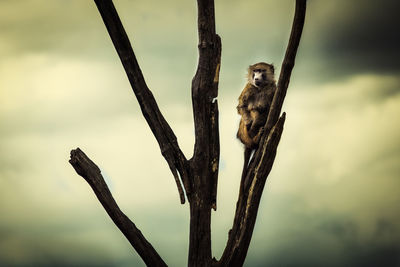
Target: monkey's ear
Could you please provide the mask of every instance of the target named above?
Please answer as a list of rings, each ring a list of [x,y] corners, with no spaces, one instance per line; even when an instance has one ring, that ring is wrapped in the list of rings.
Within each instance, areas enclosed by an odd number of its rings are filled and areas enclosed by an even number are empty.
[[[271,66],[272,72],[274,73],[275,72],[275,68],[274,64],[270,64]]]

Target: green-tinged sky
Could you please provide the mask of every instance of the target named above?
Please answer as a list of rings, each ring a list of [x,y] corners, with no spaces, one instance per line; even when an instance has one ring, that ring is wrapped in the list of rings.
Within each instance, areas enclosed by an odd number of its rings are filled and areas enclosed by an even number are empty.
[[[143,117],[109,37],[93,1],[71,0],[0,0],[0,266],[145,266],[109,218],[86,183],[68,163],[70,149],[79,147],[99,165],[120,207],[136,224],[170,266],[185,266],[187,261],[189,220],[188,205],[180,205],[174,180]],[[400,51],[399,18],[400,2],[396,0],[369,1],[355,0],[309,0],[306,23],[284,108],[287,118],[274,167],[267,181],[245,267],[273,266],[400,266]],[[242,164],[242,146],[235,138],[239,117],[236,112],[237,98],[244,86],[247,66],[260,61],[273,62],[278,73],[287,42],[294,10],[294,0],[216,0],[216,25],[222,40],[222,59],[219,92],[221,152],[218,200],[218,210],[212,214],[212,238],[213,254],[217,259],[221,256],[233,218]],[[147,82],[166,118],[177,135],[179,143],[187,158],[191,158],[194,140],[190,87],[197,63],[196,0],[155,1],[116,0],[115,4],[127,31]]]

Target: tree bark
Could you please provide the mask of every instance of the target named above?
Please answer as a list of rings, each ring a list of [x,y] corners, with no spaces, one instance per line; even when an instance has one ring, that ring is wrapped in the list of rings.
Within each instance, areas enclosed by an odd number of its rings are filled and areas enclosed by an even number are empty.
[[[242,181],[236,208],[234,220],[232,228],[229,232],[228,241],[222,256],[220,260],[213,265],[216,266],[242,266],[246,257],[256,220],[258,209],[265,183],[273,164],[276,154],[277,149],[283,129],[285,118],[285,112],[270,132],[266,141],[258,150],[259,153],[255,154],[253,164],[248,171],[244,181]]]
[[[91,187],[102,205],[110,217],[125,236],[146,264],[148,266],[167,266],[153,247],[145,238],[139,229],[135,225],[119,208],[101,174],[101,172],[97,165],[92,162],[79,148],[71,151],[71,157],[69,162],[73,166],[77,173],[85,179]]]
[[[242,179],[232,228],[229,232],[228,241],[220,261],[214,264],[216,266],[242,266],[246,257],[256,220],[259,205],[266,180],[272,168],[280,138],[282,133],[286,114],[284,112],[280,119],[279,117],[290,79],[305,20],[306,4],[306,0],[296,0],[296,5],[294,18],[290,37],[284,60],[282,66],[277,88],[272,102],[267,121],[264,127],[264,132],[260,140],[259,147],[255,152],[247,170],[246,174]]]
[[[185,198],[178,172],[182,180],[188,199],[190,199],[191,187],[187,171],[188,167],[188,163],[183,153],[179,147],[176,136],[162,114],[151,91],[147,86],[127,35],[112,1],[110,0],[95,0],[95,2],[121,61],[127,75],[132,88],[139,103],[143,115],[157,140],[161,150],[162,154],[166,160],[175,179],[180,197],[181,203],[184,204]]]
[[[291,74],[294,66],[297,53],[305,21],[306,7],[307,0],[296,0],[295,13],[293,21],[292,28],[289,40],[284,59],[282,65],[280,74],[277,86],[277,90],[274,96],[269,113],[266,125],[267,132],[273,127],[279,118],[284,100],[290,80]]]
[[[190,228],[188,266],[193,267],[222,266],[243,266],[256,220],[259,204],[267,177],[273,164],[285,121],[285,113],[279,118],[294,64],[304,22],[306,6],[306,0],[296,0],[296,10],[290,38],[270,112],[257,150],[254,154],[246,173],[242,178],[234,220],[223,255],[219,261],[213,260],[211,250],[211,209],[216,210],[217,189],[220,154],[218,120],[218,87],[221,56],[221,38],[216,34],[215,21],[214,0],[197,0],[198,10],[198,42],[199,57],[197,70],[192,81],[192,100],[195,131],[195,141],[193,157],[188,161],[179,147],[176,137],[169,125],[161,113],[151,91],[147,86],[126,33],[113,4],[112,0],[94,0],[121,61],[144,116],[155,137],[175,179],[182,205],[185,201],[185,192],[190,205]],[[112,196],[98,168],[79,148],[71,151],[70,162],[78,174],[86,180],[111,218],[148,266],[167,266],[140,231],[119,208]]]
[[[192,198],[190,202],[190,226],[189,249],[188,266],[200,266],[202,267],[211,265],[211,208],[216,209],[216,195],[220,147],[219,148],[218,106],[217,102],[221,47],[221,41],[219,36],[215,32],[215,23],[214,0],[198,0],[198,16],[199,58],[197,70],[192,82],[192,99],[195,130],[195,142],[193,158],[190,161],[193,191]]]

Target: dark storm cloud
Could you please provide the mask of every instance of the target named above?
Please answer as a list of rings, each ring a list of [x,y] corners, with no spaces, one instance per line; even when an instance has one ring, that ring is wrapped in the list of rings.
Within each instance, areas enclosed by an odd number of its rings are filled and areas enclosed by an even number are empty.
[[[310,1],[310,11],[309,16],[310,28],[317,27],[314,33],[315,43],[310,45],[316,45],[323,54],[321,60],[325,60],[328,64],[334,67],[335,73],[325,74],[328,75],[348,75],[352,73],[372,72],[385,73],[397,73],[400,69],[400,53],[398,48],[400,47],[399,22],[398,12],[400,9],[400,2],[396,0],[372,1],[367,1],[355,0],[353,1],[332,1],[330,4],[325,1]],[[328,15],[319,11],[329,8]],[[314,24],[318,20],[318,24]]]

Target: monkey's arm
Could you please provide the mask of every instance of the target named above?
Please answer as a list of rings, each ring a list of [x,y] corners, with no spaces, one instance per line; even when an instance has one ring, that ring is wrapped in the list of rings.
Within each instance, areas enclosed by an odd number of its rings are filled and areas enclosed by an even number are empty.
[[[243,115],[243,113],[248,112],[249,112],[248,108],[249,104],[249,98],[250,98],[252,94],[254,94],[252,85],[250,84],[246,84],[245,88],[242,91],[238,99],[239,104],[238,102],[237,110],[240,115]]]
[[[251,138],[255,138],[259,134],[260,130],[265,124],[268,117],[269,112],[272,100],[274,88],[273,86],[270,87],[266,89],[268,90],[263,90],[257,94],[255,103],[251,106],[248,106],[251,108],[250,113],[253,120],[253,122],[250,129],[249,130],[249,135]],[[258,142],[256,139],[253,141]]]
[[[239,98],[239,103],[237,107],[237,111],[242,117],[247,111],[248,113],[248,107],[246,102],[242,100],[244,99]]]

